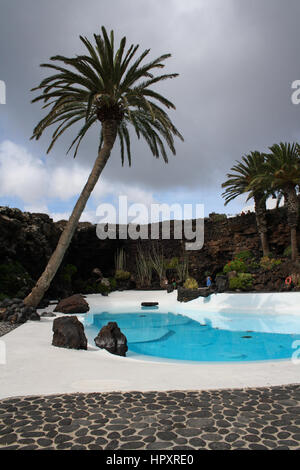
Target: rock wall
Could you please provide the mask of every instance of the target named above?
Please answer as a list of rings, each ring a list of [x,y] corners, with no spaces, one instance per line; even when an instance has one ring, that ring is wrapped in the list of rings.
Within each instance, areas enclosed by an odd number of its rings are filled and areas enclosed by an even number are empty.
[[[11,263],[19,262],[34,281],[42,272],[57,242],[66,222],[62,221],[55,224],[47,214],[33,214],[15,209],[0,206],[0,272],[2,266]],[[213,276],[221,271],[225,263],[232,259],[235,254],[242,250],[251,249],[255,255],[261,256],[260,243],[256,228],[255,215],[251,213],[244,215],[219,221],[215,221],[205,218],[205,237],[203,249],[195,251],[189,251],[189,266],[190,274],[198,279],[200,283],[204,282],[206,270]],[[94,267],[100,268],[105,276],[112,276],[114,272],[114,258],[116,250],[123,246],[127,255],[127,269],[133,273],[135,272],[135,258],[139,242],[145,247],[149,246],[149,241],[121,240],[99,240],[96,235],[96,227],[88,223],[80,223],[65,257],[64,264],[73,264],[78,268],[75,278],[83,280],[89,278]],[[268,233],[271,249],[276,255],[281,255],[286,247],[290,245],[289,234],[289,229],[286,223],[286,209],[282,208],[268,212]],[[184,253],[184,240],[173,240],[173,225],[171,222],[171,240],[159,240],[166,258],[179,257]],[[50,293],[57,296],[61,287],[60,270],[53,282]]]

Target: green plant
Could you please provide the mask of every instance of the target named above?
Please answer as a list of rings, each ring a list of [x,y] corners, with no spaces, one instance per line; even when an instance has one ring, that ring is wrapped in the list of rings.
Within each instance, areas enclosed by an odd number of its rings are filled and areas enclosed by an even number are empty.
[[[145,254],[140,245],[138,245],[137,249],[136,260],[136,264],[137,282],[140,286],[145,287],[150,287],[152,278],[152,263],[150,257],[149,259],[149,254]]]
[[[64,284],[65,284],[69,287],[71,287],[72,283],[72,278],[77,271],[77,267],[75,265],[71,264],[68,264],[64,266],[60,275],[60,278]]]
[[[232,290],[238,289],[241,290],[247,290],[251,288],[253,284],[253,279],[251,274],[247,273],[239,273],[238,275],[234,277],[229,280],[229,288]]]
[[[149,254],[150,260],[152,264],[152,266],[154,270],[157,274],[159,278],[160,281],[166,277],[166,264],[163,253],[163,250],[161,250],[157,247],[158,246],[153,244],[151,247],[151,250]]]
[[[109,278],[110,286],[111,290],[116,290],[117,288],[117,282],[115,278]]]
[[[189,263],[189,260],[187,255],[184,255],[183,259],[179,262],[176,268],[178,277],[180,281],[185,281],[189,276],[189,271],[188,267]]]
[[[290,258],[292,253],[292,249],[290,244],[288,247],[286,247],[283,253],[283,256],[286,257]]]
[[[26,296],[27,291],[32,287],[34,283],[32,279],[28,273],[20,263],[18,261],[4,264],[0,264],[0,282],[1,290],[3,294],[9,297],[13,297],[20,291],[26,291],[25,294]]]
[[[119,248],[121,249],[119,251],[118,249],[115,255],[115,270],[118,271],[124,271],[126,267],[126,256],[123,248]]]
[[[253,253],[249,250],[243,250],[235,255],[235,259],[246,262],[250,260],[255,257],[254,256]]]
[[[82,283],[81,290],[83,294],[108,293],[110,292],[110,287],[100,283],[101,282],[95,281],[88,281]]]
[[[227,219],[227,215],[225,214],[220,214],[213,212],[209,214],[209,218],[213,221],[215,222],[222,221],[226,220]]]
[[[247,263],[248,268],[254,270],[256,270],[260,268],[260,263],[254,260],[252,261]]]
[[[115,274],[115,279],[118,281],[124,281],[129,279],[131,275],[131,273],[127,271],[119,270],[117,270]]]
[[[234,259],[226,264],[223,269],[223,271],[226,275],[229,272],[235,271],[238,272],[246,272],[247,268],[247,267],[244,261],[236,259]]]
[[[172,257],[171,259],[166,261],[166,268],[169,269],[176,269],[178,266],[179,262],[178,257]]]
[[[6,294],[0,293],[0,301],[4,301],[3,300],[8,298],[8,296]]]
[[[193,278],[189,277],[190,278],[187,278],[184,284],[184,287],[187,289],[198,289],[198,285],[197,281]]]
[[[262,257],[260,261],[260,265],[263,270],[270,270],[274,268],[276,266],[280,264],[281,264],[281,260],[272,258],[265,256],[266,257]]]

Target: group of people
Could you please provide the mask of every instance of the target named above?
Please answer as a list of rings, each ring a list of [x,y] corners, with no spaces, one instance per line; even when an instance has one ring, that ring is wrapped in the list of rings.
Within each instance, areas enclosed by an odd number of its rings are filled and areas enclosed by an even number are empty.
[[[169,282],[167,278],[165,278],[163,282],[164,287],[171,286],[175,289],[177,288],[177,284],[178,285],[180,281],[174,278],[173,277],[170,283]]]

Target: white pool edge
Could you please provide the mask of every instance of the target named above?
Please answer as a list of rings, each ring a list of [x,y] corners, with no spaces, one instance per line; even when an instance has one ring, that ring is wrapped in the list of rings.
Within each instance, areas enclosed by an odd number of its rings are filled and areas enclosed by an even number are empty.
[[[293,384],[299,384],[300,365],[288,360],[247,362],[241,363],[200,363],[145,360],[111,355],[106,351],[89,348],[86,352],[52,347],[52,318],[43,317],[40,322],[27,322],[0,339],[5,342],[7,364],[0,364],[0,398],[31,395],[45,395],[80,392],[137,391],[199,390],[245,388]],[[92,312],[99,308],[122,309],[135,305],[139,308],[141,301],[158,301],[161,309],[167,308],[171,310],[176,308],[177,313],[202,309],[204,305],[207,312],[207,303],[202,299],[183,304],[176,301],[176,292],[168,294],[164,291],[126,291],[112,293],[107,297],[96,295],[86,296]],[[246,313],[260,309],[269,313],[274,313],[300,315],[300,293],[285,294],[219,294],[210,300],[210,308],[230,309],[230,304],[238,308],[239,302]],[[51,311],[54,307],[41,310]]]

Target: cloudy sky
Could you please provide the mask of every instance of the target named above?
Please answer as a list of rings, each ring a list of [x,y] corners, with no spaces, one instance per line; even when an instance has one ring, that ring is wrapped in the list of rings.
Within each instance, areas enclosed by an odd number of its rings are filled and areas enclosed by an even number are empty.
[[[166,73],[180,73],[178,78],[165,83],[157,89],[175,103],[177,110],[171,113],[172,119],[185,138],[184,142],[176,142],[177,156],[170,156],[167,166],[162,160],[156,160],[143,142],[137,142],[133,136],[132,167],[121,166],[118,145],[113,151],[109,161],[94,191],[81,220],[95,220],[95,208],[102,202],[116,202],[118,195],[127,195],[129,202],[145,203],[148,207],[152,202],[204,204],[206,216],[211,212],[239,213],[245,205],[245,198],[240,198],[224,208],[221,185],[232,165],[246,153],[252,150],[264,151],[275,142],[300,140],[300,106],[291,104],[292,81],[300,79],[299,28],[300,0],[171,0],[25,0],[0,0],[0,79],[6,83],[6,104],[0,104],[0,204],[36,212],[47,212],[56,220],[67,217],[86,180],[97,152],[97,129],[89,133],[76,159],[64,154],[72,137],[72,132],[65,135],[49,155],[45,154],[49,140],[50,132],[37,142],[29,140],[34,126],[43,115],[39,104],[29,103],[34,96],[29,90],[38,84],[46,72],[38,66],[56,54],[71,56],[83,52],[79,34],[91,38],[104,25],[108,30],[113,29],[117,40],[125,35],[129,43],[140,44],[141,51],[149,47],[153,58],[167,52],[173,55],[166,63]]]

